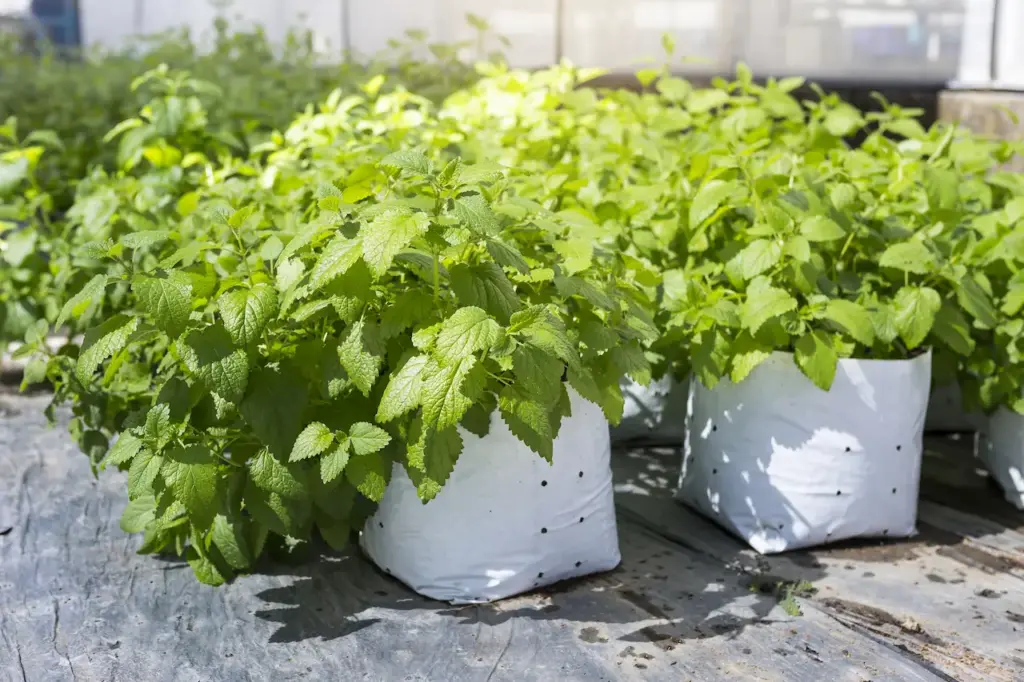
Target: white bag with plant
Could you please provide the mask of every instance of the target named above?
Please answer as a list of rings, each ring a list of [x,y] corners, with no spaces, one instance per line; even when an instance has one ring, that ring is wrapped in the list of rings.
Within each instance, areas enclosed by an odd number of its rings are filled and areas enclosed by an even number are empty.
[[[819,389],[798,369],[792,354],[775,352],[738,385],[726,379],[710,390],[697,380],[692,383],[684,464],[677,497],[743,538],[758,552],[772,553],[855,537],[902,537],[914,534],[922,450],[922,435],[930,378],[930,354],[924,353],[910,360],[840,360],[828,394]]]
[[[1024,415],[1005,407],[1001,407],[988,419],[980,445],[980,456],[986,467],[1003,492],[1006,500],[1019,509],[1024,510]]]
[[[619,425],[612,429],[612,442],[623,444],[680,446],[683,441],[685,433],[686,403],[689,383],[678,381],[669,374],[658,379],[653,379],[645,386],[633,380],[626,380],[621,384],[624,402],[623,418]]]
[[[613,495],[608,424],[600,408],[570,391],[572,415],[564,419],[553,445],[553,461],[545,461],[523,444],[496,412],[491,417],[490,432],[482,438],[462,430],[464,450],[443,490],[426,505],[420,500],[415,486],[399,465],[375,515],[368,520],[361,537],[362,548],[378,566],[427,597],[459,603],[475,603],[499,599],[565,579],[612,569],[620,562]]]

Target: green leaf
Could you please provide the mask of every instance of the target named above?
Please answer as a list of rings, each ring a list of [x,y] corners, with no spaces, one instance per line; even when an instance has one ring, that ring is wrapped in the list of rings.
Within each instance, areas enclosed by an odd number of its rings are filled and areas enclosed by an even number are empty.
[[[944,211],[956,208],[959,200],[959,189],[962,177],[952,170],[942,169],[926,164],[923,169],[924,184],[930,207],[933,211]]]
[[[344,470],[349,460],[350,446],[348,439],[340,439],[335,448],[328,454],[321,458],[320,465],[321,478],[324,484],[330,483],[338,477]]]
[[[318,291],[332,282],[346,272],[362,257],[362,242],[361,238],[349,239],[339,234],[328,244],[315,265],[310,275],[310,294]]]
[[[253,554],[250,549],[248,539],[241,521],[230,519],[222,514],[218,514],[214,519],[211,537],[213,543],[230,566],[237,570],[246,570],[253,561]]]
[[[489,239],[487,242],[487,249],[492,258],[501,266],[515,269],[524,274],[528,274],[530,270],[529,266],[517,248],[503,241],[496,239]]]
[[[472,400],[463,393],[462,389],[466,379],[476,362],[475,357],[469,356],[444,365],[438,364],[434,359],[430,359],[422,371],[422,381],[421,398],[424,424],[429,428],[440,431],[450,426],[455,426],[472,404]]]
[[[779,241],[774,239],[759,239],[751,243],[736,256],[735,261],[744,279],[749,280],[767,271],[778,263],[782,255],[783,247]]]
[[[349,441],[354,454],[361,456],[370,454],[380,451],[390,443],[391,439],[390,435],[378,426],[365,422],[355,422],[349,430]]]
[[[420,405],[422,397],[422,373],[428,362],[428,358],[423,355],[412,356],[397,372],[392,375],[382,396],[375,419],[382,423],[388,422],[411,411]]]
[[[732,354],[730,366],[730,378],[733,383],[738,383],[747,378],[752,371],[772,355],[772,348],[753,339],[750,334],[742,333],[735,341],[731,350]]]
[[[505,336],[502,328],[482,309],[475,307],[465,307],[458,310],[442,323],[434,344],[435,350],[442,362],[447,363],[457,362],[479,351],[487,351],[501,342]]]
[[[423,175],[429,175],[432,170],[432,165],[429,159],[421,153],[409,150],[402,150],[393,153],[384,158],[380,163],[381,165],[416,174]]]
[[[798,339],[794,347],[796,363],[804,374],[818,387],[826,391],[830,390],[838,366],[838,356],[828,336],[820,331],[815,331]]]
[[[393,304],[387,306],[381,317],[380,333],[383,340],[391,339],[433,313],[433,301],[430,294],[420,289],[414,289],[404,292],[396,298]]]
[[[213,563],[208,558],[201,556],[195,548],[190,546],[187,550],[186,558],[198,581],[204,584],[217,587],[225,583],[225,578]]]
[[[121,238],[119,243],[126,248],[133,249],[143,249],[163,242],[168,240],[170,236],[170,232],[166,230],[145,230],[126,234]]]
[[[121,516],[119,526],[124,533],[138,533],[144,531],[146,526],[156,518],[156,499],[151,495],[143,495],[129,502]]]
[[[334,441],[334,434],[323,424],[319,422],[312,422],[301,432],[296,440],[289,459],[291,463],[318,456],[327,450]]]
[[[278,315],[278,298],[275,289],[267,284],[256,284],[251,289],[241,288],[232,290],[219,297],[218,303],[225,328],[235,344],[244,347],[259,341],[269,322]]]
[[[501,267],[494,263],[483,263],[478,265],[458,264],[450,269],[450,279],[452,288],[462,305],[480,307],[503,323],[507,324],[512,314],[521,308],[520,300]]]
[[[860,112],[854,107],[848,104],[843,103],[836,108],[829,111],[826,115],[824,121],[825,128],[833,135],[839,137],[846,137],[851,135],[859,129],[864,123],[864,119]]]
[[[522,345],[513,353],[513,369],[516,379],[516,385],[519,390],[527,393],[543,405],[551,406],[560,398],[564,365],[561,360],[533,346],[527,345]]]
[[[553,430],[550,420],[550,412],[548,407],[528,396],[514,387],[505,387],[499,395],[499,408],[501,416],[512,433],[518,439],[543,458],[550,462],[553,457]]]
[[[800,232],[808,241],[815,242],[825,242],[837,240],[846,237],[846,232],[834,221],[824,216],[812,216],[800,223]]]
[[[133,460],[128,475],[128,489],[129,499],[136,499],[141,496],[154,493],[152,487],[163,465],[163,458],[146,450],[141,450]]]
[[[118,437],[114,444],[101,464],[99,468],[102,469],[108,466],[119,466],[128,462],[135,458],[142,448],[142,440],[138,437],[128,432],[122,432]]]
[[[382,358],[365,350],[363,340],[364,323],[361,319],[351,327],[345,341],[338,348],[338,357],[341,364],[357,388],[364,396],[368,396],[379,375],[382,362]]]
[[[482,196],[475,194],[455,199],[453,210],[455,218],[474,233],[493,237],[500,232],[500,224],[498,218]]]
[[[956,297],[963,310],[974,318],[976,322],[986,328],[992,328],[998,325],[998,313],[994,306],[988,293],[970,276],[963,276],[956,286]]]
[[[944,343],[955,352],[963,356],[968,356],[973,352],[975,345],[971,332],[971,328],[968,322],[959,309],[945,302],[936,315],[932,331],[938,339]]]
[[[935,321],[936,314],[942,306],[941,298],[936,290],[926,287],[903,287],[897,293],[894,302],[895,323],[901,337],[909,349],[914,349],[923,342],[931,330]]]
[[[796,309],[798,303],[787,291],[772,286],[765,281],[755,280],[747,290],[747,298],[742,304],[740,313],[741,323],[751,334],[755,334],[765,322]]]
[[[142,309],[153,321],[157,327],[168,334],[173,340],[185,330],[191,311],[192,282],[187,276],[177,273],[160,273],[155,276],[137,275],[133,278],[132,287]]]
[[[309,400],[309,387],[299,368],[285,364],[280,369],[264,368],[254,373],[250,382],[248,393],[239,407],[239,411],[254,435],[275,455],[283,461],[289,457],[304,423],[303,416]]]
[[[566,275],[570,276],[590,268],[593,258],[593,246],[590,241],[578,238],[555,242],[554,249],[562,258],[561,267]]]
[[[188,332],[178,347],[182,360],[190,372],[210,391],[231,402],[237,403],[243,396],[248,382],[249,368],[248,360],[244,350],[236,347],[226,329],[218,324],[196,331]]]
[[[378,277],[383,276],[389,269],[395,257],[418,237],[428,230],[430,223],[429,217],[425,213],[388,210],[378,216],[359,231],[362,239],[363,256],[372,273]]]
[[[345,477],[360,493],[373,502],[379,502],[382,498],[392,473],[392,461],[376,453],[365,456],[351,458],[344,470]]]
[[[120,314],[110,318],[97,327],[90,329],[85,335],[75,370],[76,377],[83,383],[89,383],[96,369],[105,361],[123,349],[138,326],[139,318]]]
[[[410,466],[410,476],[416,486],[419,497],[425,502],[432,500],[439,492],[450,476],[463,448],[463,440],[456,427],[450,427],[441,431],[423,430],[421,424],[414,428],[413,436],[408,448],[408,459]]]
[[[170,451],[161,472],[170,485],[174,495],[186,508],[191,522],[196,527],[202,529],[209,528],[217,511],[218,503],[218,466],[213,463],[211,453],[202,445],[193,445],[187,448],[176,448]]]
[[[85,312],[94,301],[102,295],[109,281],[107,275],[95,275],[81,290],[65,303],[53,326],[58,329],[64,326],[68,320],[78,317]]]
[[[929,249],[922,243],[918,241],[906,241],[889,246],[882,254],[878,265],[916,274],[928,274],[932,269],[935,263],[935,258]]]
[[[507,333],[520,335],[525,341],[564,361],[571,367],[579,367],[580,360],[576,349],[569,339],[563,322],[557,317],[545,306],[535,306],[528,309],[515,313],[511,318]]]
[[[736,188],[736,183],[717,180],[711,180],[698,191],[693,200],[689,210],[689,225],[694,230],[715,213],[725,200],[732,195]]]
[[[875,331],[871,316],[867,309],[857,303],[842,299],[830,299],[824,313],[826,318],[836,324],[858,342],[869,347],[873,345],[875,338]]]
[[[256,457],[249,461],[249,475],[254,484],[264,491],[280,495],[285,498],[300,498],[307,495],[306,485],[301,478],[300,470],[297,465],[284,465],[275,458],[268,449],[264,449]]]

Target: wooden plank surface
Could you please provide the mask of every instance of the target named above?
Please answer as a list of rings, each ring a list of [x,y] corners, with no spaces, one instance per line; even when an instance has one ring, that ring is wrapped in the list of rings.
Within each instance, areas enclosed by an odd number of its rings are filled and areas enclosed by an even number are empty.
[[[666,497],[674,478],[672,463],[618,455],[620,488],[635,484],[637,491],[619,491],[622,564],[617,570],[487,606],[453,607],[421,598],[374,568],[357,553],[319,553],[303,564],[265,563],[257,572],[218,589],[198,585],[182,562],[134,555],[139,539],[122,534],[117,523],[125,501],[121,477],[110,473],[95,480],[60,425],[49,429],[40,414],[46,397],[0,396],[0,680],[379,680],[747,680],[814,681],[1005,679],[1014,655],[1008,629],[995,622],[1000,610],[1024,615],[1016,576],[980,571],[948,557],[932,567],[947,583],[931,582],[919,569],[905,568],[903,582],[888,583],[885,560],[823,554],[764,559]],[[804,615],[790,615],[761,587],[765,580],[786,579],[788,574],[813,577],[820,593],[800,602]],[[947,610],[966,619],[982,614],[976,635],[943,630]],[[915,576],[927,590],[918,597],[929,605],[911,608],[910,583]],[[922,632],[906,632],[907,616],[920,620]],[[894,623],[866,608],[875,605],[893,615]],[[964,650],[955,661],[948,660],[955,644]],[[982,659],[985,668],[965,658],[969,653]],[[972,594],[983,584],[993,595]],[[642,478],[629,467],[643,466]]]

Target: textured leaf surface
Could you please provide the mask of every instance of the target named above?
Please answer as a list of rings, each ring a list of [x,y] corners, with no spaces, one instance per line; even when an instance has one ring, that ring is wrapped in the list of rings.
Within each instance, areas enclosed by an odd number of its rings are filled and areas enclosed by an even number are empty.
[[[243,347],[258,342],[269,322],[276,317],[278,310],[278,298],[274,288],[266,284],[257,284],[250,289],[242,288],[230,291],[220,297],[218,302],[225,327],[233,342]]]

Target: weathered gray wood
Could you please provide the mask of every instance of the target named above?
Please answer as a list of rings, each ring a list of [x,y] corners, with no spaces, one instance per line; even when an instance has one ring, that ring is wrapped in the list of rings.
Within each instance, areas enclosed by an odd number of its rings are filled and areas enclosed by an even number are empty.
[[[1012,140],[1024,138],[1024,127],[1018,121],[1024,117],[1024,93],[1014,92],[977,91],[942,91],[939,96],[939,118],[945,121],[958,122],[976,132],[994,137]],[[1024,170],[1024,157],[1017,157],[1007,167],[1012,170]],[[1013,116],[1017,116],[1018,122],[1013,121]]]
[[[628,510],[636,493],[621,493],[620,536],[624,563],[618,570],[491,605],[454,608],[418,597],[367,563],[357,553],[327,554],[300,565],[267,564],[261,571],[218,589],[199,586],[180,562],[134,555],[139,539],[123,535],[116,523],[125,502],[121,477],[110,473],[96,481],[60,426],[49,430],[39,413],[46,398],[0,397],[8,409],[0,420],[0,534],[0,569],[0,680],[327,680],[796,680],[943,680],[943,671],[974,669],[945,663],[930,669],[932,659],[898,649],[904,644],[858,612],[804,603],[805,616],[789,617],[770,595],[750,590],[751,573],[768,566],[709,524],[689,546],[679,545],[668,534],[647,529],[651,520]],[[661,494],[652,496],[667,528],[676,525],[670,514],[684,511]],[[672,485],[673,472],[650,469],[636,483]],[[1009,602],[1003,598],[982,603],[988,613]]]
[[[1013,551],[1020,534],[993,521],[925,501],[920,536],[907,540],[885,542],[850,542],[830,547],[763,557],[695,512],[671,500],[680,453],[663,449],[617,453],[613,460],[616,471],[619,516],[743,571],[781,581],[809,581],[817,590],[810,609],[864,635],[909,653],[954,680],[1024,680],[1024,619],[1017,618],[1024,610],[1024,590]],[[988,491],[998,502],[998,492]]]

